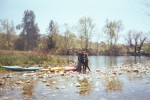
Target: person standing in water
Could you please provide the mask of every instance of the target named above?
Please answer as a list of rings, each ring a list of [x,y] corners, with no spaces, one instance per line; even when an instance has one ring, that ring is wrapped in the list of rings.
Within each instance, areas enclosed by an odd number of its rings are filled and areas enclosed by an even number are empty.
[[[86,72],[87,67],[89,71],[91,71],[88,65],[88,54],[86,53],[84,53],[84,59],[83,68],[83,72],[86,73]]]
[[[81,66],[82,66],[84,61],[83,56],[83,52],[80,50],[78,54],[78,59],[77,70],[80,74],[81,70]]]

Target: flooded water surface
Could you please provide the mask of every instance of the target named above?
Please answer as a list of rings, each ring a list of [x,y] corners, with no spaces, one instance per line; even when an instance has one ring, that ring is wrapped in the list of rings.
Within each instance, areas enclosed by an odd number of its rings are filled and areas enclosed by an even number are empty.
[[[0,100],[56,100],[149,100],[150,98],[150,61],[149,63],[150,58],[148,57],[135,58],[133,57],[110,57],[100,56],[94,57],[96,56],[90,56],[89,59],[89,64],[92,71],[85,74],[80,74],[76,72],[57,72],[53,73],[49,72],[39,72],[41,71],[33,72],[18,72],[4,73],[0,73]],[[66,57],[71,60],[75,60],[78,58],[76,57]]]

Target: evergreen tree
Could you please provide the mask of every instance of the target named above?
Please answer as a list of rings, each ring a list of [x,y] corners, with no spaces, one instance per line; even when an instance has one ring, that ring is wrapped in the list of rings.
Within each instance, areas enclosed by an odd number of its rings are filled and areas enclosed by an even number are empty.
[[[56,45],[58,33],[58,27],[56,22],[55,24],[53,20],[51,20],[49,24],[48,28],[47,32],[48,30],[48,34],[47,45],[48,49],[51,49],[56,48]]]
[[[37,23],[35,23],[35,16],[34,12],[30,10],[26,10],[25,12],[24,10],[24,16],[22,20],[22,24],[18,25],[17,28],[18,29],[22,28],[22,31],[20,35],[19,40],[22,44],[24,44],[23,48],[25,49],[23,50],[32,50],[37,47],[40,34],[39,36],[39,29]],[[20,40],[21,37],[22,43]]]

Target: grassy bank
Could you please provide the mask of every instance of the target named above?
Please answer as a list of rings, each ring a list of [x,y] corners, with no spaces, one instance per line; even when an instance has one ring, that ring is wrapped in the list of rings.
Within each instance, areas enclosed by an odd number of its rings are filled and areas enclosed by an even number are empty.
[[[29,52],[23,51],[14,51],[4,50],[0,50],[0,63],[1,67],[3,65],[12,65],[27,66],[39,65],[40,66],[60,66],[67,63],[67,60],[59,56],[55,55],[48,55],[34,52],[28,51]]]

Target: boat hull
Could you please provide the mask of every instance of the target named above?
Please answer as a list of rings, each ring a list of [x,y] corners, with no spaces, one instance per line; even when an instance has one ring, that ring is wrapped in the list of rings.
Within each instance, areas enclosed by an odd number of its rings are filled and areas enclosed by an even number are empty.
[[[41,68],[33,67],[26,67],[14,66],[2,66],[2,68],[3,68],[14,71],[36,71],[40,69]]]
[[[48,69],[40,69],[40,71],[45,72],[51,72],[64,71],[64,72],[71,71],[76,71],[76,68],[75,67],[71,67],[65,66],[67,67],[55,67]]]

